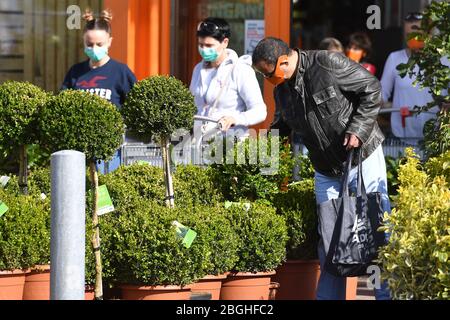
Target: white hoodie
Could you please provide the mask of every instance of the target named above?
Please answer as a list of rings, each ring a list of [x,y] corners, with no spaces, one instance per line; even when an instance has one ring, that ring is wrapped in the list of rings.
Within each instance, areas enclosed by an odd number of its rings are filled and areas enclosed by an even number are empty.
[[[252,61],[251,56],[245,55],[239,58],[234,50],[227,49],[228,57],[222,62],[218,68],[204,68],[204,61],[200,62],[194,69],[190,86],[190,91],[194,95],[197,108],[197,114],[210,117],[217,120],[224,116],[233,116],[237,121],[235,129],[247,129],[247,127],[261,123],[267,118],[267,111],[255,73],[252,67]],[[211,110],[220,92],[222,86],[226,85],[221,95],[216,108],[211,113]]]

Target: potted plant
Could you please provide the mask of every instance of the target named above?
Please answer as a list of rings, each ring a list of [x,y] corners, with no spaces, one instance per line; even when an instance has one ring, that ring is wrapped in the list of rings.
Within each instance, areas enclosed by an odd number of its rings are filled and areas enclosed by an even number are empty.
[[[129,200],[125,205],[117,207],[115,212],[107,215],[102,220],[102,237],[104,244],[104,258],[110,263],[105,268],[105,273],[109,275],[109,279],[121,288],[123,300],[190,300],[191,289],[189,285],[205,275],[204,265],[208,262],[208,247],[205,243],[194,241],[190,247],[186,247],[177,233],[173,224],[175,220],[181,223],[185,221],[186,213],[178,209],[171,209],[156,203],[140,199],[134,199],[133,201]]]
[[[19,149],[20,166],[19,167],[19,185],[23,194],[28,194],[28,184],[27,180],[28,176],[27,146],[36,142],[38,138],[37,124],[39,112],[44,106],[49,98],[49,94],[38,87],[28,82],[7,81],[0,85],[0,144],[2,148],[9,149],[12,147]]]
[[[184,224],[193,228],[198,234],[195,241],[200,245],[205,245],[207,248],[206,260],[203,266],[203,273],[207,275],[200,279],[192,285],[192,292],[201,293],[211,293],[211,300],[219,300],[222,284],[222,282],[226,279],[229,272],[235,265],[238,259],[237,250],[239,244],[238,237],[227,218],[224,208],[216,205],[217,206],[198,206],[186,212],[185,216],[182,220]]]
[[[235,231],[239,238],[238,255],[238,260],[222,286],[221,295],[221,300],[268,300],[271,280],[271,276],[275,274],[275,270],[285,259],[286,252],[285,248],[288,237],[284,218],[276,214],[275,210],[273,207],[260,203],[247,203],[246,202],[231,204],[227,210],[227,215]]]
[[[0,218],[0,300],[22,300],[24,292],[25,279],[30,267],[32,267],[39,263],[48,263],[50,240],[49,220],[50,218],[49,202],[38,197],[12,194],[5,190],[0,189],[0,200],[9,208]]]
[[[123,121],[121,115],[111,103],[95,95],[86,92],[73,90],[64,90],[57,96],[50,99],[41,112],[39,122],[41,134],[41,143],[52,152],[63,150],[75,150],[85,153],[88,162],[92,187],[92,223],[95,231],[91,239],[96,259],[96,299],[101,299],[103,295],[102,290],[102,273],[97,210],[98,194],[98,176],[96,166],[97,161],[108,161],[121,144],[124,131]]]
[[[194,99],[188,88],[179,80],[173,77],[161,76],[154,76],[138,82],[131,90],[121,110],[123,116],[127,127],[132,133],[138,137],[151,137],[161,146],[163,158],[164,178],[166,189],[166,205],[170,207],[174,207],[174,194],[169,153],[170,145],[170,137],[176,130],[181,129],[189,130],[193,127],[194,119],[193,119],[197,109],[194,103]]]
[[[316,205],[314,190],[314,179],[308,178],[288,185],[286,191],[281,192],[274,197],[273,204],[277,208],[277,213],[285,218],[288,230],[289,239],[287,243],[287,261],[277,269],[277,273],[274,278],[276,282],[281,283],[277,293],[277,299],[282,300],[315,300],[317,286],[320,274],[320,265],[317,254],[317,247],[318,241]]]

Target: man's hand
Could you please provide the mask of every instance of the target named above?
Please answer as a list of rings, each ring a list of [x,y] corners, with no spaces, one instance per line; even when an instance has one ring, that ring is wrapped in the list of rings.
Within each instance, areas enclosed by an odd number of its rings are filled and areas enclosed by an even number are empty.
[[[218,122],[221,126],[221,130],[224,132],[228,131],[232,126],[236,124],[236,119],[230,116],[223,116]]]
[[[345,136],[343,145],[346,146],[346,150],[349,150],[360,147],[362,144],[361,140],[355,135],[353,134],[346,134]]]

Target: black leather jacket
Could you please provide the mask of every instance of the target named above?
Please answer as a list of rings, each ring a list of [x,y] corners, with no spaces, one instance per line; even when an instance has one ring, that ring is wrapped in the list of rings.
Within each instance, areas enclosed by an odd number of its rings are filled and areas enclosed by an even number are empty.
[[[381,86],[379,81],[364,68],[341,54],[327,51],[299,51],[299,59],[297,76],[277,86],[274,91],[276,106],[275,120],[270,127],[286,132],[286,125],[292,130],[300,135],[309,152],[309,156],[316,171],[328,176],[338,176],[342,175],[347,153],[343,145],[345,133],[351,133],[357,136],[363,143],[361,148],[363,161],[383,142],[384,137],[377,123],[377,118],[381,104]]]

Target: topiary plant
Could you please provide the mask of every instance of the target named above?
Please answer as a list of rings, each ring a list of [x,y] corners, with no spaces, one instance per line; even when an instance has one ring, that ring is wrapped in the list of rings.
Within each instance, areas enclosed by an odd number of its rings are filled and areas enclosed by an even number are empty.
[[[42,110],[39,123],[41,131],[41,140],[44,146],[52,152],[63,150],[76,150],[84,153],[89,164],[93,198],[92,200],[93,208],[92,220],[95,230],[92,241],[96,258],[97,273],[96,290],[96,298],[100,300],[102,296],[101,271],[101,261],[97,212],[98,192],[98,177],[96,167],[96,162],[101,160],[106,161],[110,159],[121,144],[124,131],[124,127],[122,118],[116,107],[106,100],[87,92],[71,90],[66,90],[50,100]]]
[[[4,215],[0,217],[0,270],[26,269],[36,265],[46,265],[50,263],[50,203],[48,199],[42,199],[36,196],[27,196],[20,194],[14,194],[10,193],[6,190],[0,189],[0,200],[10,208]]]
[[[193,127],[194,122],[193,118],[197,110],[195,105],[193,96],[185,85],[179,80],[173,77],[161,76],[154,76],[136,83],[129,93],[121,111],[128,129],[135,135],[139,137],[146,137],[151,136],[162,146],[163,159],[166,187],[166,202],[168,206],[173,207],[174,205],[172,179],[170,169],[169,153],[170,141],[170,136],[177,130],[183,128],[189,130]]]
[[[179,209],[171,209],[161,205],[140,199],[136,199],[125,206],[116,208],[115,212],[102,218],[102,239],[104,243],[104,255],[109,264],[105,271],[116,284],[129,284],[149,286],[166,285],[184,285],[189,284],[206,275],[205,271],[210,263],[210,257],[209,244],[204,241],[194,240],[190,248],[184,247],[180,238],[177,236],[173,221],[178,221],[186,224],[186,213]],[[199,227],[202,222],[198,221],[197,227],[202,231],[206,227]]]
[[[387,245],[381,249],[379,259],[383,266],[382,278],[387,280],[393,299],[419,300],[426,299],[450,299],[450,189],[443,175],[437,175],[433,178],[429,177],[419,166],[419,160],[410,148],[406,150],[407,162],[400,166],[399,177],[400,184],[396,207],[390,215],[385,215],[385,225],[382,230],[390,234],[390,239]]]
[[[19,156],[20,161],[19,172],[19,182],[22,193],[27,194],[28,190],[27,175],[27,145],[35,143],[38,138],[37,124],[40,111],[46,103],[50,95],[38,87],[28,82],[7,81],[0,85],[0,144],[3,149],[10,149],[7,147],[17,147],[20,149]]]
[[[235,231],[239,238],[238,257],[239,259],[232,270],[235,272],[253,272],[251,273],[272,271],[282,263],[286,257],[286,245],[288,238],[287,229],[284,218],[276,214],[275,209],[268,205],[257,203],[253,203],[246,207],[245,203],[237,203],[228,208],[228,217]]]
[[[202,206],[192,207],[188,210],[184,209],[183,214],[178,216],[179,221],[183,224],[190,227],[197,232],[197,237],[194,241],[199,245],[205,245],[207,248],[207,255],[205,255],[204,274],[217,276],[223,274],[232,270],[238,260],[237,250],[239,245],[239,238],[232,227],[230,221],[226,218],[227,213],[224,207],[217,206]]]
[[[316,204],[314,186],[314,179],[305,179],[288,185],[287,190],[279,193],[273,198],[273,204],[276,209],[278,214],[282,216],[286,221],[289,239],[286,246],[288,260],[293,259],[308,260],[317,259],[317,247],[319,239],[317,230],[317,221]]]

